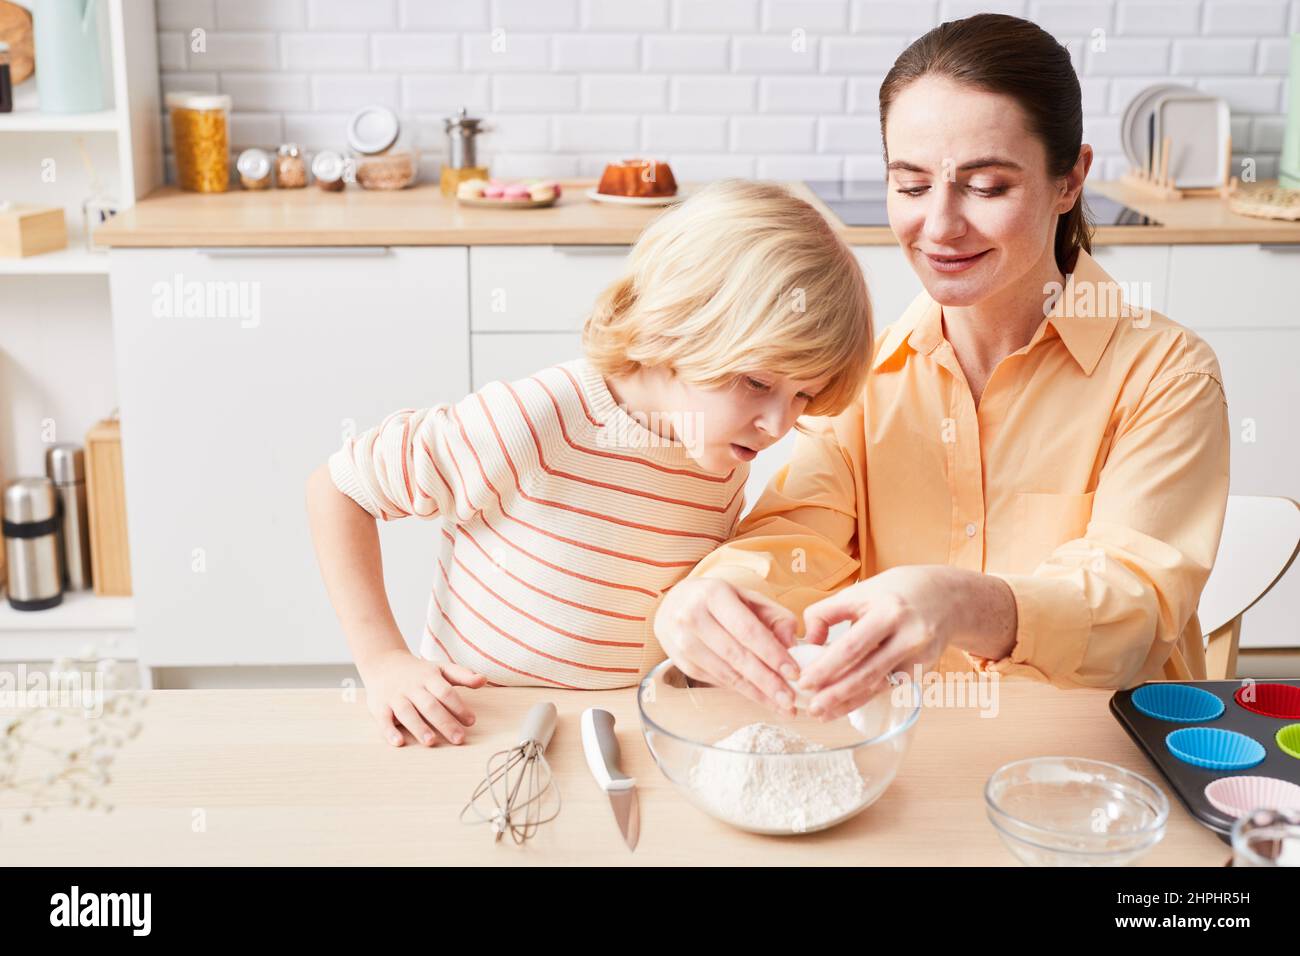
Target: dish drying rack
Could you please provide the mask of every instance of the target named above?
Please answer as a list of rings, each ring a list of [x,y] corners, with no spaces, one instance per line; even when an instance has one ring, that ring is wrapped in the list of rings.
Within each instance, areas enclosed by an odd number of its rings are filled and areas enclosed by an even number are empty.
[[[1150,167],[1145,169],[1133,167],[1120,178],[1123,184],[1152,198],[1164,200],[1176,200],[1188,197],[1217,197],[1227,199],[1237,191],[1239,183],[1237,176],[1230,176],[1232,149],[1231,136],[1226,137],[1226,149],[1223,164],[1222,180],[1218,186],[1178,189],[1169,173],[1168,168],[1172,145],[1172,138],[1167,136],[1162,139],[1159,149],[1152,151]]]

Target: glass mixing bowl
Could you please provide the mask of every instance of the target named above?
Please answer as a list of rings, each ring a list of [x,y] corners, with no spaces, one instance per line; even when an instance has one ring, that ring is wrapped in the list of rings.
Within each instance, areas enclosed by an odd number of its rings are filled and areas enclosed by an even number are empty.
[[[905,754],[921,708],[921,689],[907,680],[878,694],[849,718],[826,723],[801,713],[790,719],[752,702],[729,689],[703,684],[687,677],[670,661],[664,661],[644,677],[637,694],[644,738],[660,769],[698,809],[741,829],[775,836],[811,832],[839,824],[873,804],[892,783]],[[755,724],[769,725],[759,736],[769,742],[787,740],[794,733],[819,749],[796,752],[746,752],[713,746],[717,742]]]
[[[1163,838],[1170,803],[1162,790],[1146,778],[1113,764],[1076,757],[1051,756],[1025,759],[1006,764],[991,775],[984,790],[989,818],[1005,845],[1024,863],[1035,866],[1117,866],[1129,864],[1153,848]]]

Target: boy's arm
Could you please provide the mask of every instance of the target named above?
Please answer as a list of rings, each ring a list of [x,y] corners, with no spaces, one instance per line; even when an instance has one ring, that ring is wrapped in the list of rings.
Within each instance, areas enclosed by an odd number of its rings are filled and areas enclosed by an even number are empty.
[[[328,465],[320,465],[307,482],[307,504],[311,533],[326,589],[343,629],[359,671],[364,672],[374,660],[386,652],[408,650],[391,610],[384,587],[379,539],[374,518],[351,498],[338,490],[330,476]]]

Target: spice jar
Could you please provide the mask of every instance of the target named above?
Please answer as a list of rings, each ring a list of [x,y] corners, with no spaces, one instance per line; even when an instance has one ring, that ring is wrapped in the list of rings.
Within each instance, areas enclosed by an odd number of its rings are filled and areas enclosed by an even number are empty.
[[[272,178],[272,164],[270,155],[264,150],[257,148],[249,148],[241,152],[236,163],[236,168],[243,188],[251,190],[263,190],[270,187]]]
[[[416,155],[402,142],[400,121],[394,111],[382,106],[369,106],[357,111],[349,120],[347,131],[348,143],[354,154],[356,182],[366,189],[402,189],[415,180],[417,171]]]
[[[345,160],[338,152],[331,150],[323,150],[313,158],[312,167],[312,174],[318,186],[325,191],[341,191],[344,187]]]
[[[229,185],[228,115],[231,108],[231,99],[228,95],[192,92],[172,92],[165,97],[170,116],[178,180],[182,189],[201,192],[225,192]]]
[[[277,152],[276,163],[276,183],[278,188],[301,188],[307,185],[307,169],[305,160],[297,144],[287,143],[280,146]]]

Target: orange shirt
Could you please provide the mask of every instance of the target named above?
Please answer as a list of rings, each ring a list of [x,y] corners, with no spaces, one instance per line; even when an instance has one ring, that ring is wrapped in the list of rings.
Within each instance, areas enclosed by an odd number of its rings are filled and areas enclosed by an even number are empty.
[[[944,336],[941,307],[924,292],[879,338],[861,401],[836,417],[804,419],[814,435],[799,434],[791,461],[776,474],[733,538],[703,559],[691,575],[722,578],[767,594],[795,612],[852,582],[899,565],[944,564],[999,576],[1014,591],[1019,623],[1011,655],[993,662],[949,646],[938,664],[941,670],[989,670],[1071,686],[1128,687],[1147,679],[1204,679],[1205,659],[1196,606],[1218,547],[1229,486],[1229,439],[1226,403],[1216,357],[1197,335],[1154,312],[1131,309],[1117,294],[1123,290],[1085,252],[1064,290],[1029,342],[996,366],[977,408],[951,346]]]

